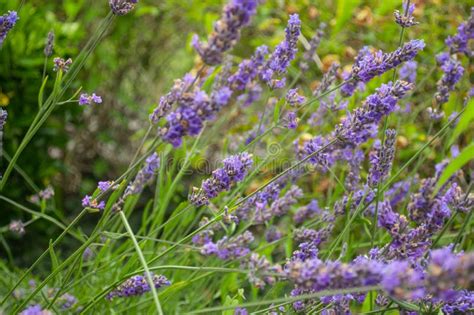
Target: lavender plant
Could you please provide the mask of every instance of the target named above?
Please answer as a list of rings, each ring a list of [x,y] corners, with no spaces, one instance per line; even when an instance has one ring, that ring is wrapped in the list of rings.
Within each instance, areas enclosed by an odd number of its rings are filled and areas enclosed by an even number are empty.
[[[75,102],[75,110],[93,113],[114,99],[80,91],[79,73],[113,23],[121,23],[121,15],[134,20],[151,8],[137,1],[109,0],[110,12],[78,56],[55,58],[50,66],[47,58],[52,56],[54,35],[49,33],[43,53],[45,60],[37,114],[6,167],[0,185],[2,206],[23,211],[0,230],[1,242],[7,254],[1,262],[4,282],[0,309],[12,314],[93,313],[107,312],[173,314],[219,313],[318,314],[384,313],[390,311],[414,314],[468,314],[473,311],[474,261],[471,238],[474,201],[472,190],[472,87],[465,74],[471,69],[473,12],[452,34],[443,34],[444,52],[437,55],[421,36],[427,21],[410,0],[403,3],[389,26],[400,32],[399,42],[376,42],[384,51],[370,49],[362,40],[342,58],[324,63],[323,53],[331,56],[334,48],[323,35],[327,28],[330,35],[334,22],[322,18],[305,51],[299,51],[299,42],[306,36],[308,20],[303,11],[282,14],[282,29],[266,46],[240,37],[263,29],[270,5],[255,0],[229,0],[205,42],[195,36],[190,41],[196,53],[196,65],[172,84],[148,115],[140,113],[143,124],[134,154],[123,172],[108,173],[84,188],[81,196],[68,196],[68,203],[62,203],[61,187],[49,187],[41,191],[21,168],[21,154],[58,106]],[[46,222],[60,229],[30,266],[17,268],[9,243],[26,242],[32,233],[31,225]],[[17,20],[17,13],[11,10],[0,19],[0,46],[10,38],[6,36]],[[10,190],[22,180],[35,189],[27,204]],[[0,137],[8,133],[18,117],[0,109]],[[401,104],[410,101],[416,109],[410,112],[400,110]],[[62,213],[62,206],[73,204],[71,213]],[[46,85],[50,73],[55,75],[54,85]],[[316,49],[323,62],[314,66]],[[430,77],[439,68],[441,75]],[[56,41],[54,51],[62,51]],[[311,69],[324,66],[318,73]]]

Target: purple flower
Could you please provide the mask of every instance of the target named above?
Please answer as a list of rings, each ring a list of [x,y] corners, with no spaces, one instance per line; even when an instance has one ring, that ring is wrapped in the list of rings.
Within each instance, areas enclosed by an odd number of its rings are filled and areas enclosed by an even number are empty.
[[[1,47],[8,33],[14,26],[18,20],[19,18],[16,11],[8,11],[8,12],[0,16],[0,47]]]
[[[239,90],[244,90],[248,85],[251,82],[255,79],[258,74],[259,69],[264,65],[265,57],[268,53],[268,48],[264,45],[257,48],[253,56],[249,59],[245,59],[239,64],[238,69],[235,73],[228,78],[228,82],[232,89]]]
[[[61,310],[68,310],[74,306],[78,301],[76,297],[68,293],[64,293],[58,300],[58,302],[60,305]]]
[[[249,314],[247,310],[248,309],[237,307],[236,307],[234,311],[234,315],[247,315]]]
[[[403,6],[403,13],[402,13],[398,10],[397,9],[394,13],[396,23],[403,27],[404,28],[406,28],[419,24],[419,22],[416,22],[413,16],[412,17],[415,7],[415,6],[412,2],[409,6],[407,1],[404,1]]]
[[[262,89],[260,85],[254,82],[252,82],[248,88],[246,93],[240,95],[237,99],[242,105],[243,107],[247,107],[259,100],[262,92]]]
[[[216,65],[221,63],[223,58],[223,53],[233,48],[240,37],[241,28],[249,24],[252,16],[256,13],[257,0],[230,0],[228,4],[224,7],[221,19],[214,24],[214,31],[209,35],[206,43],[200,42],[197,35],[194,36],[192,41],[194,47],[205,63],[209,65]]]
[[[142,192],[146,184],[152,180],[160,166],[160,159],[157,153],[155,152],[146,159],[143,167],[137,174],[134,180],[127,187],[125,191],[124,196],[125,197],[132,194],[138,194]]]
[[[261,208],[259,207],[255,209],[255,223],[260,224],[267,222],[274,217],[280,217],[286,214],[290,209],[293,205],[297,203],[297,199],[302,197],[303,193],[301,189],[297,186],[293,185],[283,196],[275,200],[269,207]]]
[[[32,305],[27,308],[20,313],[20,315],[51,315],[53,314],[49,311],[45,309],[43,310],[41,306],[42,305],[37,304],[36,305]]]
[[[100,191],[103,192],[107,191],[113,184],[113,181],[99,181],[97,186]]]
[[[84,94],[81,94],[78,103],[79,101],[79,105],[83,106],[84,105],[98,104],[102,103],[102,98],[94,93],[91,94],[93,95],[88,95],[87,93],[83,93]]]
[[[88,195],[86,195],[82,200],[82,206],[85,208],[90,208],[94,209],[103,210],[105,207],[105,202],[103,201],[98,202],[97,200]]]
[[[276,282],[276,277],[268,274],[272,273],[277,275],[282,273],[282,269],[280,265],[272,265],[265,256],[261,256],[254,253],[249,256],[251,257],[246,257],[241,265],[244,269],[249,270],[248,276],[249,282],[259,289],[263,288],[267,285],[274,285]]]
[[[340,66],[338,63],[332,63],[330,67],[326,73],[324,73],[323,77],[320,83],[317,88],[313,91],[313,95],[315,96],[319,96],[328,90],[329,87],[336,81],[337,73],[338,70]]]
[[[357,57],[355,62],[352,68],[352,72],[348,80],[350,80],[341,91],[343,96],[348,96],[352,95],[358,82],[368,83],[374,77],[379,76],[405,62],[412,60],[425,46],[424,40],[413,40],[404,44],[404,45],[393,52],[389,53],[385,53],[380,50],[374,53],[367,52],[367,49],[361,51]]]
[[[405,81],[397,81],[394,83],[384,84],[373,94],[367,97],[362,107],[358,108],[346,119],[342,123],[336,127],[335,136],[347,143],[354,145],[359,145],[365,142],[370,138],[374,137],[377,131],[378,125],[382,118],[395,110],[398,100],[402,98],[413,86]]]
[[[419,270],[412,268],[408,261],[394,261],[389,264],[383,269],[381,285],[385,291],[397,298],[412,300],[422,298],[425,293],[423,286],[423,275]]]
[[[316,199],[312,199],[310,203],[303,207],[298,210],[295,214],[293,218],[295,222],[295,223],[300,224],[304,222],[305,220],[313,218],[317,215],[321,214],[322,212]]]
[[[290,111],[288,112],[287,112],[285,117],[284,120],[285,124],[288,129],[296,129],[298,125],[298,118],[295,112],[294,111]]]
[[[378,144],[375,148],[375,150],[370,153],[370,164],[369,177],[368,181],[370,186],[374,187],[378,185],[386,179],[389,175],[391,170],[392,164],[394,158],[395,152],[396,130],[392,129],[387,129],[385,135],[385,141],[382,145]]]
[[[133,10],[135,6],[138,2],[138,0],[109,0],[109,4],[111,9],[114,14],[120,16],[128,14],[129,12]]]
[[[208,204],[209,200],[217,196],[220,192],[228,190],[236,183],[242,181],[253,164],[252,155],[244,152],[237,155],[231,156],[223,160],[224,167],[214,170],[212,173],[212,177],[202,182],[201,189],[194,189],[189,198],[192,203],[197,206]]]
[[[106,299],[111,300],[117,297],[127,297],[143,295],[145,293],[151,291],[150,285],[147,281],[146,276],[137,275],[131,277],[121,284],[116,288],[107,294]],[[157,290],[165,286],[169,286],[171,284],[165,276],[152,274],[151,275],[154,285]]]
[[[57,71],[55,72],[61,71],[65,73],[69,70],[69,68],[72,63],[72,59],[70,58],[69,58],[66,60],[62,58],[58,57],[55,57],[53,60],[54,64],[53,71]]]
[[[5,110],[0,108],[0,131],[2,131],[4,126],[6,123],[8,116],[8,112]]]
[[[289,89],[286,95],[286,101],[290,106],[295,107],[299,105],[302,105],[305,101],[305,97],[299,94],[298,93],[298,89]]]
[[[173,104],[179,100],[182,96],[184,92],[188,89],[193,81],[194,80],[190,74],[186,74],[184,78],[175,80],[173,86],[170,91],[166,95],[161,97],[159,103],[155,108],[152,113],[149,117],[151,122],[155,124],[171,110]]]
[[[164,140],[176,147],[180,146],[182,142],[182,138],[187,135],[196,136],[201,130],[205,121],[214,119],[216,114],[229,102],[232,92],[229,88],[224,86],[212,91],[210,97],[203,91],[197,88],[193,91],[182,94],[177,101],[179,106],[176,110],[166,115],[167,123],[165,127],[161,128],[160,133]],[[152,120],[159,119],[161,110],[158,110],[157,115],[152,114]]]
[[[265,233],[265,238],[268,243],[274,242],[280,239],[281,239],[282,235],[281,231],[277,228],[274,226],[270,226]]]
[[[20,236],[24,235],[25,233],[25,225],[22,221],[18,220],[12,220],[8,226],[8,229],[12,232]]]
[[[410,83],[414,83],[416,80],[417,69],[417,65],[418,65],[416,61],[407,61],[399,70],[399,78],[406,81]]]
[[[461,23],[458,27],[458,33],[453,36],[448,37],[445,42],[450,48],[451,55],[460,52],[464,53],[468,56],[472,56],[473,52],[469,48],[469,44],[468,46],[470,40],[474,39],[474,7],[471,7],[471,14],[468,21]]]
[[[50,57],[52,55],[53,51],[54,39],[55,35],[53,31],[50,31],[48,34],[45,45],[44,50],[44,54],[46,57]]]
[[[430,120],[437,122],[441,120],[445,115],[443,111],[441,110],[436,109],[432,107],[428,107],[426,110],[427,113]]]
[[[450,58],[442,63],[441,68],[443,72],[443,76],[441,78],[437,83],[437,91],[435,94],[435,99],[438,105],[444,104],[448,101],[449,97],[449,92],[454,90],[456,84],[461,78],[464,72],[464,68],[462,66],[460,62],[453,58]]]
[[[461,295],[461,291],[458,291],[459,288],[464,289],[470,289],[474,284],[474,276],[472,272],[474,269],[474,253],[460,254],[456,254],[452,252],[452,246],[448,246],[443,248],[431,251],[428,266],[426,267],[427,273],[425,281],[427,290],[434,298],[439,299],[444,302],[453,302]]]
[[[303,61],[300,62],[300,67],[302,71],[307,71],[309,68],[309,63],[311,62],[314,55],[320,44],[321,40],[324,35],[324,31],[327,25],[324,23],[320,23],[320,25],[311,39],[309,43],[309,48],[304,52],[303,57]]]
[[[267,61],[260,73],[260,78],[272,88],[281,88],[284,86],[285,82],[284,78],[275,78],[275,76],[281,76],[285,74],[290,63],[295,57],[297,50],[297,43],[301,30],[301,22],[297,13],[290,16],[287,27],[285,30],[286,33],[285,40],[278,45]]]
[[[201,254],[206,255],[213,255],[217,256],[220,260],[229,260],[238,258],[246,255],[250,253],[249,245],[255,240],[252,233],[246,230],[243,234],[233,237],[229,238],[226,236],[219,240],[215,243],[211,241],[208,242],[203,245],[201,250]]]

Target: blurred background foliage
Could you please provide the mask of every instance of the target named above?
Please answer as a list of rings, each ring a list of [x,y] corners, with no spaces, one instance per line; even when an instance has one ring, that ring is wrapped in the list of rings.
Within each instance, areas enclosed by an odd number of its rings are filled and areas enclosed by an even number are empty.
[[[36,207],[23,198],[51,185],[55,188],[54,207],[46,207],[45,211],[55,211],[56,216],[66,221],[80,211],[80,197],[92,191],[98,180],[115,178],[125,169],[144,132],[148,115],[156,102],[172,85],[174,79],[182,77],[186,72],[198,69],[200,62],[190,45],[191,36],[196,33],[202,36],[210,32],[214,21],[218,19],[224,0],[140,0],[140,4],[132,14],[116,19],[113,26],[88,61],[71,88],[70,95],[80,87],[87,92],[95,92],[103,97],[103,104],[90,108],[82,108],[74,104],[64,105],[50,117],[20,158],[17,166],[29,177],[27,181],[16,171],[10,179],[5,194],[10,198],[30,207]],[[51,1],[25,0],[20,12],[20,19],[0,50],[0,105],[8,110],[9,116],[4,135],[4,156],[2,170],[6,166],[8,157],[14,153],[38,109],[38,92],[41,86],[44,61],[43,49],[48,32],[52,29],[56,34],[53,56],[47,60],[47,74],[52,77],[52,59],[56,56],[75,58],[89,37],[109,11],[107,0],[73,0]],[[398,46],[399,28],[393,21],[393,11],[401,6],[400,0],[323,0],[319,1],[303,0],[293,1],[267,0],[258,8],[258,13],[251,26],[245,29],[240,42],[232,52],[236,60],[248,57],[257,46],[263,44],[273,47],[282,39],[288,14],[298,12],[303,22],[303,35],[309,40],[321,21],[328,24],[327,32],[318,51],[319,62],[311,65],[310,75],[299,80],[311,87],[321,75],[335,61],[349,67],[357,51],[366,44],[389,52]],[[435,67],[435,54],[443,50],[445,36],[455,33],[458,24],[469,15],[469,0],[417,0],[415,15],[420,25],[410,30],[404,39],[423,38],[428,45],[419,58],[418,80],[423,80],[423,88],[432,91],[441,74]],[[7,239],[17,266],[27,266],[47,245],[49,239],[58,232],[58,228],[46,221],[40,220],[30,226],[21,240],[9,232],[0,236]],[[426,140],[426,126],[420,126],[414,118],[412,123],[404,125],[405,147],[410,143],[415,151],[418,144]],[[13,219],[27,219],[31,216],[5,203],[0,203],[1,214],[0,226],[6,226]],[[21,0],[0,1],[0,13],[19,8]],[[463,95],[454,94],[445,108],[448,115],[462,100]],[[375,79],[369,86],[371,90],[386,78]],[[49,79],[46,90],[51,91],[53,80]],[[21,244],[29,244],[27,256]],[[296,75],[296,60],[292,71],[291,75]],[[188,187],[183,187],[182,191],[185,198]],[[437,159],[433,151],[429,159]],[[472,77],[472,65],[467,72]],[[4,248],[0,246],[0,252],[4,257]],[[430,100],[418,99],[420,103]],[[351,102],[360,101],[360,96]],[[468,133],[464,142],[472,135]],[[32,248],[31,243],[39,245]]]

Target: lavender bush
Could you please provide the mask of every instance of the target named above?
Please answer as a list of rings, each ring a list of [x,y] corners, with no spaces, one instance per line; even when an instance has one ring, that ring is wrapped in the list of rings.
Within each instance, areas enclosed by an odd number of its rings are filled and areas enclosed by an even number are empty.
[[[270,19],[267,11],[274,5],[255,0],[227,0],[207,36],[186,39],[195,52],[194,66],[176,79],[147,113],[141,113],[140,134],[126,166],[112,177],[94,178],[94,186],[71,198],[72,211],[64,213],[60,185],[38,187],[21,166],[23,154],[56,110],[72,107],[85,113],[93,113],[114,100],[81,88],[79,74],[90,66],[87,62],[105,36],[125,19],[137,19],[153,7],[136,0],[104,0],[108,12],[77,56],[59,56],[55,32],[45,34],[38,76],[42,78],[35,115],[21,140],[14,144],[14,154],[6,156],[1,170],[0,201],[5,214],[13,208],[25,212],[0,227],[1,242],[5,251],[0,261],[2,280],[0,311],[10,314],[86,314],[109,313],[166,314],[389,314],[468,314],[474,312],[474,257],[472,237],[474,198],[472,191],[474,147],[472,143],[474,108],[470,58],[474,56],[474,7],[457,17],[457,26],[443,29],[438,48],[419,31],[428,21],[422,8],[407,0],[381,16],[397,36],[386,36],[369,47],[363,40],[346,49],[347,60],[336,58],[331,43],[344,39],[344,14],[327,11],[328,19],[305,16],[313,13],[293,7],[281,8],[271,36],[258,32]],[[42,221],[59,229],[38,257],[29,257],[29,266],[12,255],[11,247],[24,241],[34,226]],[[29,16],[20,4],[17,11],[10,10],[0,16],[0,49],[10,49],[9,40],[15,41],[15,26]],[[8,114],[9,107],[0,109],[0,153],[3,153],[3,138],[22,117]],[[24,196],[15,194],[15,185],[32,185],[35,194]],[[368,6],[355,16],[356,23],[372,23],[362,18],[377,8]],[[246,43],[257,35],[264,43]],[[24,248],[39,246],[29,242]]]

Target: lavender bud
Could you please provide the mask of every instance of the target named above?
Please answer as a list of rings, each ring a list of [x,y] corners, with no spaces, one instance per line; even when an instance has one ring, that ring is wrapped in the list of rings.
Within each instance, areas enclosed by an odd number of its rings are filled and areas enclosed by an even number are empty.
[[[309,48],[305,52],[303,55],[303,60],[305,61],[300,62],[300,67],[302,71],[306,71],[310,68],[309,67],[308,63],[310,63],[314,55],[320,44],[321,40],[324,35],[324,31],[327,25],[324,23],[320,23],[320,25],[311,39],[309,43]]]
[[[146,279],[146,276],[137,275],[131,277],[109,293],[107,294],[106,299],[111,300],[117,297],[129,297],[142,295],[147,292],[151,291],[150,286]],[[169,286],[171,284],[165,276],[152,274],[151,275],[154,285],[157,290],[165,286]]]
[[[412,15],[416,6],[413,4],[407,5],[409,4],[406,0],[403,4],[403,13],[402,13],[398,10],[397,9],[394,13],[396,23],[403,27],[403,28],[407,28],[418,24],[420,23],[416,21]]]
[[[253,164],[252,155],[244,152],[237,155],[231,156],[223,160],[224,166],[213,171],[212,173],[212,177],[202,182],[201,189],[193,189],[193,191],[189,197],[190,202],[197,206],[208,204],[210,199],[215,198],[220,192],[229,190],[235,183],[242,181]]]
[[[14,26],[18,20],[19,19],[18,15],[16,11],[8,11],[8,13],[6,13],[0,16],[0,47],[1,47],[8,33]]]
[[[206,64],[211,65],[216,65],[221,63],[223,59],[223,53],[233,48],[240,37],[241,28],[242,28],[250,23],[251,18],[256,12],[257,0],[230,0],[228,4],[224,7],[221,19],[214,24],[214,31],[208,36],[208,40],[206,43],[200,42],[197,34],[193,38],[193,46]]]
[[[69,68],[72,63],[72,59],[70,58],[69,58],[66,60],[62,58],[58,57],[55,57],[53,60],[54,64],[53,71],[57,72],[60,71],[64,72],[64,73],[68,72]]]
[[[14,220],[12,221],[11,221],[8,227],[11,232],[21,236],[25,234],[25,225],[22,221],[18,220]]]
[[[129,12],[133,10],[135,6],[138,2],[138,0],[109,0],[109,4],[111,9],[114,14],[120,16],[128,14]]]
[[[389,176],[392,164],[394,158],[395,152],[396,130],[392,129],[387,129],[386,131],[384,144],[381,147],[380,143],[376,148],[374,152],[373,150],[370,155],[370,162],[369,179],[368,181],[370,186],[374,187],[378,185],[382,182]]]
[[[50,57],[52,55],[53,51],[54,43],[54,39],[55,35],[53,31],[50,31],[48,34],[44,50],[44,54],[46,57]]]

